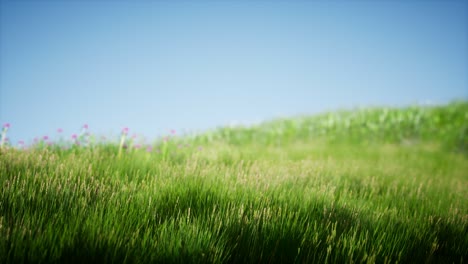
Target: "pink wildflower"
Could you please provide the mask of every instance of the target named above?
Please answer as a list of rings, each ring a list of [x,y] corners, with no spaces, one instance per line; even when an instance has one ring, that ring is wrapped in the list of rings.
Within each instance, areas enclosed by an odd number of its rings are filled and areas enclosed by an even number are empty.
[[[10,128],[10,123],[5,123],[3,126],[3,128],[7,128],[6,129]]]
[[[70,137],[72,137],[72,139],[76,140],[77,139],[77,135],[75,134],[74,134]]]
[[[129,129],[127,128],[129,127],[124,127],[122,130],[122,134],[126,134],[124,135],[128,134]]]
[[[88,129],[88,124],[84,124],[83,127],[84,129]]]
[[[135,149],[140,149],[141,147],[141,145],[139,144],[137,144],[135,145],[134,146]]]
[[[62,133],[63,131],[63,129],[62,128],[58,128],[57,131],[58,133]]]
[[[46,141],[50,138],[46,135],[47,136],[43,136],[43,140]]]
[[[174,135],[175,133],[176,135],[176,130],[172,129],[171,131],[170,129],[170,133]]]

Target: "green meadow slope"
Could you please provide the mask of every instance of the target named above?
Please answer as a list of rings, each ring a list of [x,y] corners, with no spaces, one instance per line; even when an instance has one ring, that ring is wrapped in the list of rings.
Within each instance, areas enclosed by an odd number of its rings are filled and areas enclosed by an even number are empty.
[[[0,263],[66,263],[70,262],[161,263],[369,263],[459,263],[468,261],[468,102],[456,102],[445,106],[413,107],[400,109],[380,108],[334,112],[310,117],[276,120],[250,127],[221,128],[201,135],[177,137],[155,142],[151,149],[134,148],[129,140],[124,152],[119,156],[119,144],[99,143],[83,146],[38,145],[26,150],[7,148],[0,149]]]

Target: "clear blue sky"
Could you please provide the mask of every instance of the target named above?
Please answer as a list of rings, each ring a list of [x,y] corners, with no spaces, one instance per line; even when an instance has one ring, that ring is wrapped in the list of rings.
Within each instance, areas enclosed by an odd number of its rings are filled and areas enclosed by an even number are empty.
[[[16,1],[0,0],[0,123],[11,123],[9,136],[15,145],[18,140],[31,141],[34,136],[54,135],[57,128],[62,128],[66,136],[76,133],[84,123],[88,123],[91,131],[100,135],[117,135],[123,127],[150,137],[169,133],[169,129],[201,131],[237,121],[248,123],[284,116],[315,113],[328,110],[374,105],[404,105],[429,101],[439,103],[468,98],[468,1],[221,1],[110,1]]]

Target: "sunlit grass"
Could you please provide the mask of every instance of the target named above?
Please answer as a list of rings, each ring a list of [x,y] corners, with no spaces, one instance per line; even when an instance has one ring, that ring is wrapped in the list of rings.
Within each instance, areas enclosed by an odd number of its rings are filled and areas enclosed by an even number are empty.
[[[461,102],[439,107],[413,107],[405,109],[376,109],[331,113],[312,117],[278,120],[247,128],[222,128],[201,135],[163,138],[151,144],[151,150],[136,146],[127,137],[121,142],[75,144],[64,142],[66,149],[59,144],[38,144],[23,150],[4,146],[0,151],[0,263],[37,262],[59,262],[194,263],[234,263],[257,262],[292,263],[410,262],[459,263],[465,261],[468,254],[468,178],[467,145],[468,103]]]

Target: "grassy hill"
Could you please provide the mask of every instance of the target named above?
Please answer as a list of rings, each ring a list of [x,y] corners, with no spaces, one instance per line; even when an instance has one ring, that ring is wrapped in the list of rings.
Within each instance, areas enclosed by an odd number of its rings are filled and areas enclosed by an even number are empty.
[[[82,138],[87,143],[61,142],[50,145],[40,143],[26,150],[4,147],[0,150],[0,263],[40,262],[195,263],[345,263],[360,262],[373,263],[399,262],[458,263],[468,259],[468,102],[457,102],[445,106],[413,107],[401,109],[379,108],[334,112],[310,117],[276,120],[250,127],[221,128],[199,135],[161,139],[147,148],[139,147],[137,142],[122,136],[121,143],[104,143]]]

